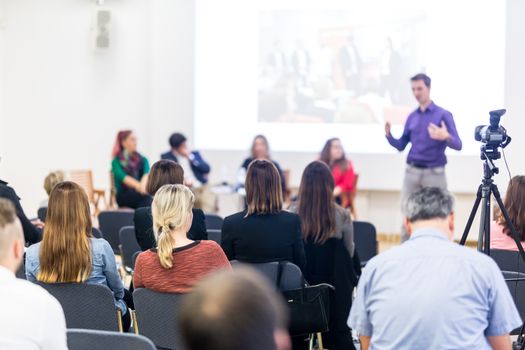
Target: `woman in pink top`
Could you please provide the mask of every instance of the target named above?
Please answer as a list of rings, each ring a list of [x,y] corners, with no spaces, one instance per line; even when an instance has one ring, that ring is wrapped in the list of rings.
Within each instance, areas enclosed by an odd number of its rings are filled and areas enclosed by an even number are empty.
[[[511,220],[518,233],[522,245],[525,249],[525,176],[515,176],[510,180],[504,200],[504,205],[509,214]],[[502,214],[498,213],[495,217],[495,221],[491,225],[490,237],[491,239],[491,249],[509,250],[518,251],[516,244]]]

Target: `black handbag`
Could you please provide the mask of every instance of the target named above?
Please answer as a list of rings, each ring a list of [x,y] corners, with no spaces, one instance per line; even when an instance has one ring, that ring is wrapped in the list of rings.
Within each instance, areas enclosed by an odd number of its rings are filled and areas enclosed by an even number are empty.
[[[321,284],[308,286],[303,282],[303,288],[291,290],[281,292],[289,308],[290,319],[289,326],[289,331],[291,336],[306,335],[321,332],[326,332],[329,330],[330,310],[330,292],[335,288],[328,284]],[[279,268],[279,273],[282,267],[280,263]],[[278,280],[280,282],[280,272]]]

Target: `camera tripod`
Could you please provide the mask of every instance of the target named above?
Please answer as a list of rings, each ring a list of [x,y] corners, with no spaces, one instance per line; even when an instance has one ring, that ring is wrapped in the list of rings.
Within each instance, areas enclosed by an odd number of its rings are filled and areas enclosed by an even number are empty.
[[[460,241],[460,245],[465,245],[466,240],[471,228],[474,219],[481,203],[482,204],[479,231],[477,246],[478,250],[490,256],[491,196],[493,195],[505,220],[506,224],[509,229],[518,249],[521,258],[525,263],[525,252],[521,244],[518,233],[512,222],[506,209],[502,201],[498,187],[493,180],[493,176],[500,171],[494,164],[492,159],[484,152],[482,152],[482,159],[484,160],[483,169],[483,177],[482,182],[478,188],[475,202],[467,222],[464,232]],[[521,328],[517,341],[513,345],[513,349],[520,350],[525,350],[525,323]],[[517,277],[518,278],[506,279],[506,281],[524,282],[525,278]]]

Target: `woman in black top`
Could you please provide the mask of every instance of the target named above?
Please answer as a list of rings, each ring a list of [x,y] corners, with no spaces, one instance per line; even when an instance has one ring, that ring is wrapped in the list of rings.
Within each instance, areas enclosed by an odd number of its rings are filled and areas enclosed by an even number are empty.
[[[146,186],[146,191],[153,197],[159,188],[167,184],[183,184],[184,174],[182,167],[173,161],[169,160],[162,160],[153,164]],[[135,209],[134,219],[135,233],[140,247],[144,251],[156,247],[156,240],[153,231],[153,224],[151,206]],[[188,238],[195,240],[207,240],[207,235],[205,221],[205,216],[202,210],[193,208],[193,219],[192,224],[188,233]]]
[[[256,135],[252,143],[251,149],[251,153],[250,157],[246,158],[243,162],[241,166],[241,170],[245,175],[251,162],[256,159],[263,160],[268,160],[274,164],[279,174],[280,178],[281,186],[283,194],[287,193],[286,192],[286,183],[283,171],[277,162],[271,159],[269,149],[269,144],[267,138],[263,135]],[[243,175],[239,177],[244,177]]]
[[[281,184],[279,173],[272,162],[265,160],[254,160],[248,168],[245,185],[246,189],[247,209],[225,218],[222,229],[222,241],[221,245],[229,260],[237,260],[249,263],[260,263],[276,261],[289,261],[304,269],[306,260],[302,238],[300,221],[298,215],[282,210],[283,202]]]
[[[334,196],[334,181],[330,170],[327,165],[319,161],[314,161],[307,166],[303,173],[299,191],[299,202],[294,204],[289,210],[297,212],[301,219],[303,236],[305,241],[305,247],[307,266],[304,272],[305,279],[311,284],[329,283],[335,287],[335,291],[331,294],[330,309],[330,331],[322,335],[326,347],[332,350],[354,349],[351,332],[346,323],[351,307],[352,292],[357,283],[357,274],[360,273],[359,260],[354,254],[353,225],[348,211],[336,204]]]

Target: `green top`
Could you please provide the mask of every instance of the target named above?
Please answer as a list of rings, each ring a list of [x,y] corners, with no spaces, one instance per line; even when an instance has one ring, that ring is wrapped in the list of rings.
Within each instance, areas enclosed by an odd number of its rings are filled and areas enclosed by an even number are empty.
[[[127,174],[119,160],[118,155],[113,160],[111,165],[112,173],[114,178],[115,188],[118,194],[122,189],[122,182],[126,176],[132,176],[131,174]],[[150,169],[149,163],[147,159],[143,155],[142,157],[143,167],[142,172],[142,176],[149,173]],[[140,178],[136,178],[136,180],[140,181]]]

